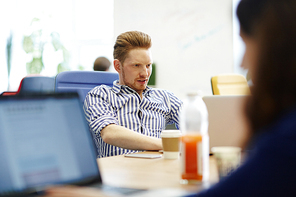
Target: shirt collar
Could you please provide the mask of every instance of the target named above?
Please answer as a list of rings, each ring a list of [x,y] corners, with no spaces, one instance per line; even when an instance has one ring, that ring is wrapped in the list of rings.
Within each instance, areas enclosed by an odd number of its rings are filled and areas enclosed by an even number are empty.
[[[128,92],[127,91],[132,93],[136,93],[137,92],[128,86],[124,85],[119,85],[119,80],[115,80],[113,83],[113,88],[112,88],[115,93],[117,94],[121,92],[122,91]],[[153,89],[147,86],[145,90],[143,92],[143,96],[149,95],[149,92]]]

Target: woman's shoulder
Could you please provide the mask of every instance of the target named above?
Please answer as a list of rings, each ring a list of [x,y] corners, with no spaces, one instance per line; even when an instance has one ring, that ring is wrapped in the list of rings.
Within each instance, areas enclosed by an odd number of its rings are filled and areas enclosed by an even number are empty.
[[[283,154],[292,154],[296,162],[296,152],[293,150],[296,150],[296,110],[293,109],[286,112],[281,115],[271,124],[262,129],[256,136],[254,139],[255,144],[254,145],[261,149],[264,149],[266,153],[267,152],[277,152]]]

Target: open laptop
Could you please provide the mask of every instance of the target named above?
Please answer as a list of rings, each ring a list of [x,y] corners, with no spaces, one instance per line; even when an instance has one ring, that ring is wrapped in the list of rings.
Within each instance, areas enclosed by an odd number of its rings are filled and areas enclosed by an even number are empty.
[[[103,190],[112,190],[113,194],[129,195],[144,191],[136,189],[111,187],[103,184],[99,169],[96,160],[96,149],[84,115],[79,97],[77,93],[54,93],[50,94],[27,95],[11,96],[4,96],[0,97],[0,196],[33,196],[41,194],[48,185],[64,184],[83,185],[99,187]]]
[[[225,96],[215,95],[210,96],[204,96],[203,99],[206,105],[208,110],[209,120],[209,125],[208,130],[210,141],[210,149],[215,146],[237,146],[241,147],[245,136],[247,131],[247,124],[246,124],[243,112],[244,103],[247,96],[237,95]]]

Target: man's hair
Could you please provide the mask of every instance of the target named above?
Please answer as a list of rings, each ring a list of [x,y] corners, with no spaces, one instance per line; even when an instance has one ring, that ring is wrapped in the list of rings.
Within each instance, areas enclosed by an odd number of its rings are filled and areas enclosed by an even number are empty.
[[[152,45],[150,36],[142,32],[136,31],[130,31],[121,34],[117,37],[116,42],[114,46],[114,51],[113,53],[114,59],[118,59],[122,64],[124,62],[130,50],[140,48],[144,48],[149,49],[151,46]]]
[[[111,64],[111,63],[107,58],[103,57],[99,57],[95,60],[93,68],[94,71],[104,71],[108,70]]]

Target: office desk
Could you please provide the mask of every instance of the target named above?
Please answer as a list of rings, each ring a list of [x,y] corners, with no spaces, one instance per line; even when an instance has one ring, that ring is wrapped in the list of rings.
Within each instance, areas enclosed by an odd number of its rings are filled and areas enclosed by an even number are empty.
[[[132,158],[128,158],[122,155],[118,156],[97,159],[98,163],[101,173],[104,184],[121,187],[137,188],[142,189],[149,189],[172,188],[177,188],[187,190],[189,191],[202,189],[203,185],[202,184],[188,185],[184,185],[180,184],[181,170],[181,163],[180,159],[174,160],[168,160],[161,158],[154,159]],[[213,156],[210,156],[210,183],[215,183],[218,179],[218,175],[216,167],[216,162]],[[162,153],[156,152],[147,151],[146,154],[160,154]]]

